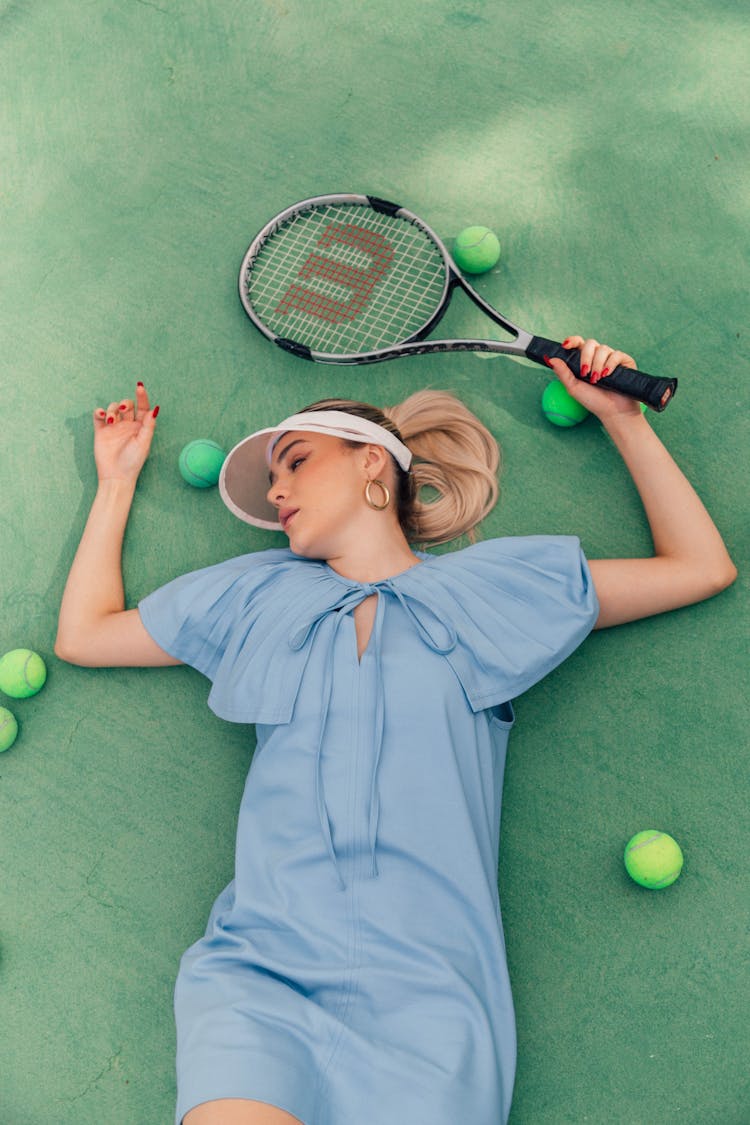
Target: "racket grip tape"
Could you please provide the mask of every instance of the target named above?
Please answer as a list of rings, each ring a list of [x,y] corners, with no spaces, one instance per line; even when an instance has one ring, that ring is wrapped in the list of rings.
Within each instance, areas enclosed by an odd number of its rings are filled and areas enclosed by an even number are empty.
[[[657,412],[663,411],[674,396],[678,379],[658,377],[630,368],[619,366],[596,385],[600,388],[614,390],[645,403]],[[545,357],[561,359],[567,364],[576,377],[580,379],[580,351],[576,349],[565,349],[560,343],[541,337],[534,336],[526,349],[529,358],[546,365]]]

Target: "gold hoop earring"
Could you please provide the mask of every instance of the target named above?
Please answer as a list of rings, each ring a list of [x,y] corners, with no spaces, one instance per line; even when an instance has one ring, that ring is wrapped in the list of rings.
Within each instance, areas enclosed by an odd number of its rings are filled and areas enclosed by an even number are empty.
[[[368,480],[365,490],[365,497],[369,506],[375,510],[381,511],[388,507],[390,500],[390,491],[383,481],[377,480]],[[383,503],[379,504],[375,503],[371,497],[370,490],[373,484],[378,485],[382,490],[385,498]]]

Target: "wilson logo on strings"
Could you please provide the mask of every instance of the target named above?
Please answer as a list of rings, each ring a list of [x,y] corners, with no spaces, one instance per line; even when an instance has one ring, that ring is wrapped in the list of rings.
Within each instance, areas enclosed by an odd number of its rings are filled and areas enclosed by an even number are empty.
[[[332,323],[354,320],[366,306],[375,287],[388,271],[394,259],[394,250],[387,240],[377,233],[356,225],[330,224],[317,242],[324,249],[339,244],[353,248],[369,256],[373,264],[368,269],[352,266],[315,252],[310,254],[298,274],[302,280],[321,279],[349,289],[351,294],[348,300],[337,299],[300,284],[291,284],[275,311],[283,316],[293,312],[302,312]]]

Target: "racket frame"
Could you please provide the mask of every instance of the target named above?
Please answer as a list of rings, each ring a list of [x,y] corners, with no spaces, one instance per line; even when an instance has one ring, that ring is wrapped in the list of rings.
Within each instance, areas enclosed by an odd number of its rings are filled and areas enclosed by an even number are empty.
[[[240,299],[247,314],[262,334],[283,349],[313,361],[344,365],[379,362],[399,354],[424,354],[425,349],[431,351],[469,351],[484,350],[522,356],[533,337],[502,316],[475,291],[457,271],[443,243],[434,231],[418,216],[404,208],[373,196],[340,193],[309,198],[286,209],[267,223],[254,239],[243,258],[239,276]],[[444,271],[443,288],[433,313],[414,331],[398,343],[384,348],[354,353],[333,353],[317,351],[295,341],[279,335],[265,325],[257,315],[247,295],[247,277],[266,241],[298,214],[327,205],[353,205],[364,206],[408,221],[428,236],[441,257]],[[480,341],[468,339],[422,342],[437,325],[447,310],[455,287],[461,287],[488,317],[516,338],[512,341]]]
[[[283,350],[310,361],[344,366],[381,362],[409,355],[419,355],[443,352],[480,352],[524,357],[540,364],[546,364],[546,357],[558,357],[566,361],[575,375],[581,379],[578,349],[565,349],[558,342],[534,335],[516,325],[490,305],[465,279],[455,265],[440,237],[419,216],[395,203],[374,196],[351,193],[336,193],[311,197],[288,207],[266,223],[252,241],[243,257],[239,273],[239,294],[244,310],[258,331]],[[433,312],[417,329],[395,344],[369,351],[350,353],[333,353],[317,351],[291,338],[280,336],[266,325],[256,312],[248,296],[247,278],[267,241],[296,215],[327,205],[359,205],[408,221],[425,234],[439,252],[444,270],[443,290]],[[425,339],[436,327],[448,309],[453,291],[459,287],[487,317],[515,338],[509,341],[460,338],[430,341]],[[662,379],[619,366],[615,372],[627,375],[628,381],[640,377],[638,387],[613,387],[612,374],[599,385],[602,389],[613,388],[640,399],[657,412],[663,410],[674,395],[677,385],[677,379]]]

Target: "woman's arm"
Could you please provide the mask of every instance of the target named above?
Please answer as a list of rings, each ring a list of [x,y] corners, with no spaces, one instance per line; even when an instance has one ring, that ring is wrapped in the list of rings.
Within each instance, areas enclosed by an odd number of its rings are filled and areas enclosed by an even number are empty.
[[[155,414],[150,411],[146,390],[140,383],[137,390],[137,408],[131,399],[124,402],[125,410],[120,411],[117,403],[111,403],[107,411],[101,409],[94,412],[94,449],[99,479],[98,489],[63,593],[54,652],[61,660],[85,666],[138,666],[171,665],[181,663],[159,647],[143,626],[137,609],[125,610],[121,563],[123,539],[139,473],[148,455],[155,426]]]
[[[644,416],[638,403],[614,392],[605,392],[575,378],[562,360],[550,360],[550,366],[572,396],[597,415],[622,456],[639,493],[650,526],[655,553],[651,558],[589,560],[591,571],[601,610],[595,628],[612,626],[701,601],[720,592],[735,580],[737,572],[718,530],[698,496]],[[618,365],[636,367],[632,357],[594,341],[571,336],[566,345],[581,348],[581,365],[587,364],[593,382],[601,382],[603,371],[611,371]]]

